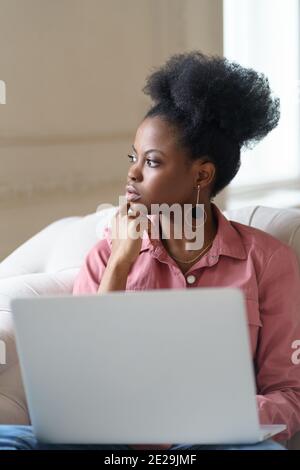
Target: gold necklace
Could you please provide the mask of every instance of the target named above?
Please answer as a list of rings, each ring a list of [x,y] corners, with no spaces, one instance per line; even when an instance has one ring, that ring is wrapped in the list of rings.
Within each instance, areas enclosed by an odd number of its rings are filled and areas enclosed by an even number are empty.
[[[187,264],[193,262],[197,259],[212,245],[213,241],[214,240],[212,240],[207,247],[200,252],[201,253],[197,255],[197,257],[191,260],[187,261],[180,260],[172,255],[170,254],[171,257],[175,260],[181,262],[179,263]]]

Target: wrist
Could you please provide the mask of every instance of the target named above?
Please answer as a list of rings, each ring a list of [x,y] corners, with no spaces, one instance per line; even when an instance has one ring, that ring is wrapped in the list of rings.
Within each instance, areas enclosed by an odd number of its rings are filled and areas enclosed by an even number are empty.
[[[119,271],[120,270],[124,272],[129,272],[131,268],[133,263],[125,259],[119,258],[115,258],[111,256],[108,261],[107,266],[108,267],[111,269],[115,269]]]

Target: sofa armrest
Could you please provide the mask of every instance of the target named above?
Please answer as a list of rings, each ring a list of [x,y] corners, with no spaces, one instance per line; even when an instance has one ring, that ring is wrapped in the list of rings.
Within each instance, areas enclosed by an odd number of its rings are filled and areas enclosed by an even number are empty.
[[[30,424],[30,418],[27,405],[19,364],[18,362],[8,367],[0,377],[0,424]]]
[[[31,273],[44,272],[49,253],[55,245],[55,241],[69,224],[82,218],[79,216],[75,216],[73,217],[67,217],[56,221],[47,226],[21,245],[8,256],[0,263],[0,279],[3,279]]]
[[[0,364],[0,424],[29,424],[29,415],[27,407],[27,402],[21,374],[15,340],[13,323],[10,302],[13,298],[52,295],[64,295],[72,293],[74,281],[79,270],[78,268],[62,270],[55,273],[36,273],[23,275],[0,280],[0,341],[5,345],[6,355],[6,359],[4,364]]]

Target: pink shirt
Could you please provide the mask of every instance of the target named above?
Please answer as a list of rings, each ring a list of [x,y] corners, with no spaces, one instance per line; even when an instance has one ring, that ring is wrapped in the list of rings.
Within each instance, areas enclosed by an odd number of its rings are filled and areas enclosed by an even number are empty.
[[[227,219],[213,202],[212,207],[218,222],[218,229],[212,246],[206,254],[190,268],[188,272],[184,275],[175,262],[168,254],[160,240],[150,240],[148,233],[144,232],[140,254],[128,275],[126,290],[143,290],[167,288],[186,288],[222,286],[242,288],[246,302],[253,360],[256,372],[257,402],[261,424],[287,424],[287,430],[277,435],[276,440],[288,439],[300,429],[300,275],[297,257],[291,248],[263,231]],[[75,280],[72,295],[89,294],[96,294],[111,253],[110,228],[105,228],[105,237],[96,244],[87,255],[84,264]],[[157,223],[158,215],[150,215],[152,222]]]

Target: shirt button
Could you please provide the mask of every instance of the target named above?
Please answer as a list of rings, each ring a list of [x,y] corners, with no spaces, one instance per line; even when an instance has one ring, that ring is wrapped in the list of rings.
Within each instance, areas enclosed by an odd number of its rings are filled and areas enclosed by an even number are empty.
[[[188,275],[186,279],[188,283],[188,284],[192,284],[196,281],[196,277],[193,275],[189,275],[189,277]]]

